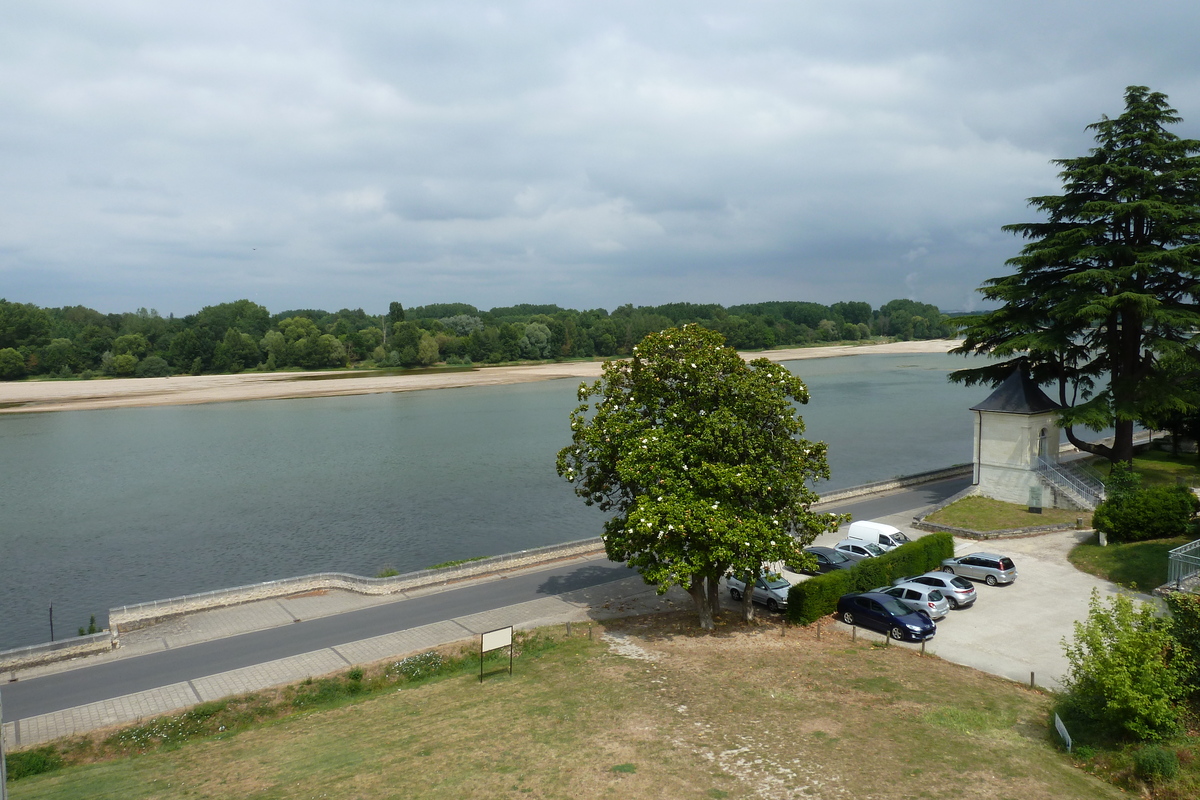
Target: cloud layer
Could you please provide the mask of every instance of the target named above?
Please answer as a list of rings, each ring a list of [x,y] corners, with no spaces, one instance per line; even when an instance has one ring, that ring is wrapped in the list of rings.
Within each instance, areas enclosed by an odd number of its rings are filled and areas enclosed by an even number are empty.
[[[1200,65],[1193,44],[1200,8],[1148,1],[1134,12],[1114,2],[1008,3],[986,8],[957,2],[729,3],[355,2],[84,3],[16,0],[0,33],[0,297],[47,306],[82,304],[113,312],[146,306],[177,315],[245,296],[275,311],[299,307],[386,309],[388,303],[469,302],[481,307],[533,301],[585,308],[684,300],[728,304],[774,299],[883,301],[904,296],[950,309],[970,308],[982,280],[1001,273],[1021,244],[999,226],[1031,218],[1024,198],[1058,190],[1053,158],[1081,155],[1092,144],[1085,125],[1121,113],[1124,87],[1138,83],[1166,93],[1186,120],[1175,132],[1200,139]]]

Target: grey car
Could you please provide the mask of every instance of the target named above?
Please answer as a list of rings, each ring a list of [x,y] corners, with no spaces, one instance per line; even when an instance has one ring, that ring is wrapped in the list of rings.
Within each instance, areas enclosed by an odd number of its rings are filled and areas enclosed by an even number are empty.
[[[876,588],[871,591],[893,596],[905,605],[914,610],[924,612],[934,620],[939,620],[947,616],[950,610],[950,604],[940,590],[925,584],[909,582],[894,586]]]
[[[977,594],[973,585],[967,580],[958,576],[935,571],[916,576],[905,577],[893,580],[892,585],[896,586],[911,582],[932,587],[940,590],[952,610],[972,606],[977,598]]]
[[[833,549],[855,562],[866,558],[882,556],[885,552],[879,545],[861,540],[846,539],[837,543]]]
[[[763,577],[759,576],[755,582],[752,600],[766,606],[768,610],[774,612],[787,608],[788,592],[791,586],[789,582],[776,575]],[[745,581],[730,574],[726,578],[731,597],[736,601],[740,600],[745,592],[746,585]]]
[[[942,571],[977,580],[981,580],[990,586],[1013,583],[1017,577],[1017,570],[1012,559],[1002,555],[984,552],[978,552],[963,556],[942,560]]]

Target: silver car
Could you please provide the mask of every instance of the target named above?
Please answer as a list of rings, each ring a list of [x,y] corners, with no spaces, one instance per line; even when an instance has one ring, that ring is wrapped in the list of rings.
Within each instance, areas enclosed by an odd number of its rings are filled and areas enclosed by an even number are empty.
[[[942,571],[977,580],[982,580],[990,586],[1013,583],[1017,577],[1017,570],[1011,558],[993,553],[979,552],[963,556],[942,560]]]
[[[947,616],[950,610],[950,604],[940,590],[925,584],[909,582],[889,587],[881,587],[871,591],[891,595],[909,608],[926,613],[933,620],[939,620]]]
[[[952,610],[972,606],[978,597],[974,587],[968,580],[957,576],[934,571],[917,576],[905,577],[893,580],[892,585],[897,586],[910,582],[929,586],[940,590]]]
[[[755,583],[752,600],[766,606],[769,611],[774,612],[787,608],[788,594],[791,584],[777,575],[758,577]],[[729,574],[726,578],[731,597],[736,601],[741,600],[746,588],[745,581]]]
[[[879,545],[861,540],[851,539],[839,541],[833,548],[855,562],[866,558],[882,556],[885,552]]]

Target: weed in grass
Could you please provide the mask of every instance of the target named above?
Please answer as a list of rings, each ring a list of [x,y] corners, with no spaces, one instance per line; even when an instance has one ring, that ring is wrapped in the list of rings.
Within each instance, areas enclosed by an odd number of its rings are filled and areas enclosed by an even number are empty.
[[[636,773],[636,765],[629,763],[625,763],[612,766],[611,771],[615,773],[620,773],[631,774]]]

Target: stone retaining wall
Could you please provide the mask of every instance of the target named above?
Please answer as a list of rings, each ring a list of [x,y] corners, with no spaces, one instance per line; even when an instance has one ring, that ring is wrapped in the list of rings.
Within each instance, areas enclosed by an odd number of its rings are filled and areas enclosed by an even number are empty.
[[[116,648],[116,638],[110,631],[98,633],[70,638],[53,642],[0,651],[0,672],[22,668],[27,668],[78,657],[94,655]]]
[[[860,497],[939,481],[971,476],[973,472],[973,464],[968,463],[941,469],[914,474],[829,492],[823,495],[818,503],[813,507],[819,507]]]
[[[571,558],[590,556],[604,551],[603,541],[598,537],[501,555],[443,568],[422,570],[385,578],[371,578],[345,573],[320,573],[201,593],[109,609],[109,626],[115,636],[185,614],[273,598],[290,596],[318,590],[339,589],[369,595],[384,595],[451,583],[469,578]]]

